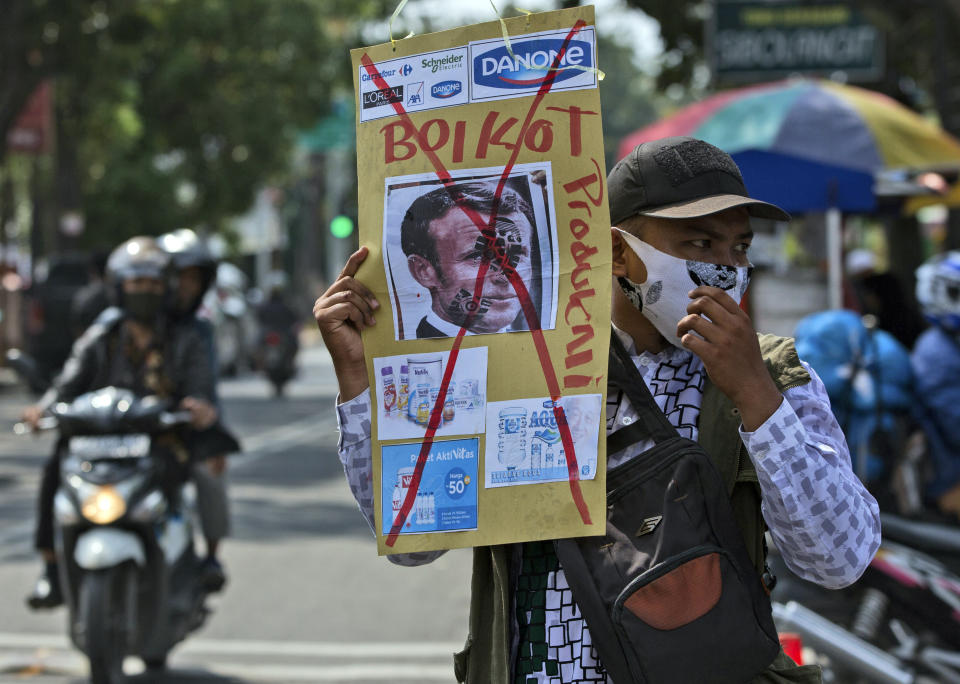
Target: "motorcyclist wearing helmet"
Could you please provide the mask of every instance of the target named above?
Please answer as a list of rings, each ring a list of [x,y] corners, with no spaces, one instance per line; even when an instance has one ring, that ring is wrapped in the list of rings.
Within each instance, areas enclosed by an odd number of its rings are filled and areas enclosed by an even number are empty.
[[[185,326],[194,328],[206,344],[210,375],[216,378],[218,366],[212,326],[207,318],[197,315],[203,298],[216,276],[217,262],[203,240],[192,230],[183,228],[158,237],[159,246],[170,256],[173,274],[171,295],[168,308],[170,320],[174,326]],[[206,543],[207,553],[202,570],[204,584],[213,591],[221,589],[226,581],[226,576],[217,554],[221,540],[229,534],[229,506],[224,475],[226,468],[226,451],[238,450],[239,446],[219,425],[218,435],[221,439],[205,441],[215,442],[210,449],[201,450],[212,453],[207,458],[192,464],[192,477],[197,487],[199,516]],[[214,401],[219,406],[218,397],[214,393]]]
[[[921,420],[927,440],[927,451],[935,471],[933,480],[928,483],[926,494],[942,511],[951,513],[960,517],[960,433],[957,428],[960,423],[960,250],[933,256],[917,269],[916,295],[924,315],[933,325],[920,335],[910,356],[916,378],[916,391]]]
[[[288,276],[282,271],[274,270],[267,275],[265,286],[267,296],[258,308],[257,313],[258,322],[263,333],[270,331],[279,332],[288,337],[295,353],[298,348],[297,339],[297,334],[300,322],[300,317],[297,312],[287,301],[288,283]]]
[[[126,388],[143,395],[155,395],[172,400],[191,413],[193,429],[205,430],[216,422],[219,413],[214,402],[214,383],[204,342],[196,330],[182,326],[167,330],[165,311],[170,259],[151,237],[137,237],[124,242],[112,252],[107,264],[107,278],[116,306],[106,312],[77,340],[62,371],[38,403],[24,410],[22,419],[35,428],[47,409],[57,402],[69,402],[81,394],[107,386]],[[36,608],[54,607],[62,602],[54,552],[53,501],[58,486],[62,445],[58,444],[44,468],[39,496],[35,545],[45,561],[45,569],[28,599],[29,606]]]

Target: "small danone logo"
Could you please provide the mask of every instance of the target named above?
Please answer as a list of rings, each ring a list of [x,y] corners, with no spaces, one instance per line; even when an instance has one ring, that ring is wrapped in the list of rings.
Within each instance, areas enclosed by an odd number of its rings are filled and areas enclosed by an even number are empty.
[[[377,107],[388,104],[403,103],[403,93],[404,89],[402,85],[390,87],[362,93],[362,103],[363,109],[368,109]]]
[[[462,90],[462,82],[455,80],[448,80],[434,84],[431,88],[431,93],[434,98],[443,99],[449,98],[459,94]]]
[[[503,44],[473,57],[473,80],[477,85],[505,89],[518,89],[538,87],[552,75],[555,84],[583,74],[583,69],[593,68],[591,42],[570,39],[555,72],[548,71],[557,60],[566,40],[559,38],[539,38],[530,40],[513,42],[511,54]]]
[[[638,537],[644,536],[653,532],[662,520],[663,515],[658,515],[656,516],[652,516],[644,519],[640,527],[634,535]]]

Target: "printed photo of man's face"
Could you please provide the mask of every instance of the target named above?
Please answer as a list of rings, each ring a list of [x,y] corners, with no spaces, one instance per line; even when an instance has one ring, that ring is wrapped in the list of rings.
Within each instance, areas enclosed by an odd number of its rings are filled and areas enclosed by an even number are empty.
[[[522,315],[520,302],[511,279],[517,277],[530,293],[534,276],[532,258],[534,231],[531,210],[526,200],[514,190],[505,187],[497,203],[495,183],[467,183],[433,190],[412,203],[403,221],[401,242],[411,276],[430,293],[432,312],[442,320],[475,333],[492,333],[509,330],[518,317]],[[478,274],[484,261],[489,262],[479,299],[474,297]],[[491,214],[496,208],[496,217],[491,227]],[[423,333],[422,325],[418,337],[432,336]],[[478,220],[484,227],[483,232],[477,225]]]
[[[559,255],[550,162],[517,165],[504,177],[505,168],[495,167],[460,170],[446,186],[433,174],[418,174],[388,178],[385,183],[383,230],[383,263],[396,340],[456,337],[463,328],[468,335],[553,330],[556,325],[559,278]],[[525,307],[518,291],[528,294],[530,306]]]

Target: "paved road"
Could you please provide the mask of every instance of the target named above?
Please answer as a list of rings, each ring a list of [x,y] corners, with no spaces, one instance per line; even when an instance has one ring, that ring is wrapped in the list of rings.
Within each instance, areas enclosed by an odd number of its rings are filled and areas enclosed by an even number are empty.
[[[329,358],[319,346],[305,349],[300,377],[290,386],[288,399],[274,400],[267,383],[254,376],[225,381],[220,387],[228,420],[242,436],[246,454],[232,459],[230,471],[234,532],[223,553],[231,580],[226,592],[215,602],[215,612],[207,626],[175,650],[166,682],[453,682],[450,654],[461,647],[465,634],[471,555],[465,551],[451,552],[428,568],[399,568],[377,556],[373,539],[347,488],[336,453],[336,432],[332,406],[336,391]],[[8,430],[28,396],[9,389],[0,393],[0,682],[73,684],[84,681],[85,661],[66,644],[64,611],[36,615],[25,608],[22,599],[40,567],[31,550],[34,496],[40,464],[50,447],[50,437],[16,438]],[[139,662],[130,658],[125,667],[133,682],[148,682]]]

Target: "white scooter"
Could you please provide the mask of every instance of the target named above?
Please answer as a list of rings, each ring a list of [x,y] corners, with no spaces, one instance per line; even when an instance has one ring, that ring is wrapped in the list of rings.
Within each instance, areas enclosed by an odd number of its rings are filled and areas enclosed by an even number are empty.
[[[54,503],[57,554],[61,583],[69,612],[68,629],[73,644],[88,656],[93,684],[114,684],[125,681],[122,666],[125,655],[138,655],[150,669],[162,669],[172,647],[203,624],[209,612],[204,603],[209,591],[203,585],[193,539],[194,486],[185,478],[185,453],[174,433],[189,422],[189,412],[170,413],[164,403],[152,397],[139,398],[129,391],[110,387],[85,394],[68,404],[60,404],[41,423],[41,429],[58,429],[61,434],[61,482]],[[19,423],[14,430],[24,434],[29,428]]]

